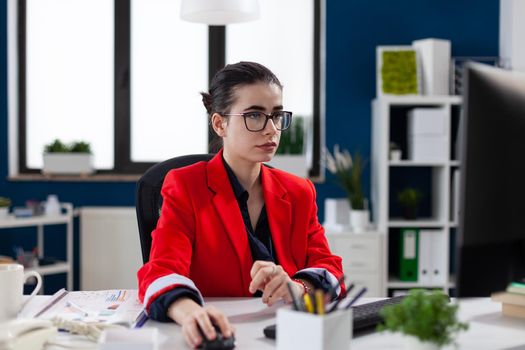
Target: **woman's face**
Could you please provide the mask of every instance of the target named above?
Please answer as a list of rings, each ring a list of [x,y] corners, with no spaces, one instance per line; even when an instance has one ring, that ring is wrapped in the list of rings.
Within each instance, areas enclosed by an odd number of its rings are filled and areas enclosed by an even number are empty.
[[[223,131],[218,135],[223,137],[224,151],[228,157],[251,162],[267,162],[271,160],[275,153],[279,144],[280,136],[280,132],[276,128],[271,118],[267,123],[263,130],[254,132],[247,130],[243,116],[230,116],[222,122]],[[260,111],[269,114],[283,109],[282,102],[282,92],[280,87],[275,84],[261,83],[240,86],[235,89],[234,96],[234,102],[230,109],[229,114],[240,114],[248,112]]]

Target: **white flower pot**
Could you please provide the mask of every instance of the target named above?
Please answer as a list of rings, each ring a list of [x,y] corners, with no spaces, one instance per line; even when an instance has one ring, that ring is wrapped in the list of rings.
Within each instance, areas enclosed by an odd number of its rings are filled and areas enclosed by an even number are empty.
[[[350,212],[350,223],[352,230],[356,233],[361,233],[367,230],[369,226],[369,211],[367,210],[357,210],[351,209]]]
[[[92,154],[84,153],[43,153],[43,165],[42,172],[45,174],[57,174],[68,175],[90,174],[94,172]]]
[[[328,229],[332,232],[341,232],[348,228],[350,221],[349,215],[350,207],[347,199],[345,198],[340,199],[332,198],[326,198],[325,201],[324,214],[325,212],[325,220],[323,226]]]
[[[402,157],[402,151],[400,150],[391,150],[390,153],[390,160],[393,161],[400,161]]]
[[[0,219],[6,219],[8,216],[9,212],[9,208],[7,207],[0,207]]]
[[[412,336],[406,336],[404,337],[405,341],[405,349],[408,350],[438,350],[440,349],[439,345],[435,344],[436,343],[424,342],[420,341],[418,337]]]

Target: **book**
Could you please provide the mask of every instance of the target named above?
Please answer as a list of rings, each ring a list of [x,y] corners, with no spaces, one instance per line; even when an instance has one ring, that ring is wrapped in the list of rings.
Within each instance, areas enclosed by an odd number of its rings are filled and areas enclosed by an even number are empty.
[[[504,304],[510,304],[525,307],[525,295],[522,295],[505,292],[498,292],[500,293],[495,293],[491,295],[491,299],[494,301],[498,301],[503,303]]]
[[[506,291],[510,293],[519,294],[525,295],[525,283],[513,282],[507,287]]]
[[[88,323],[96,323],[119,324],[127,327],[131,327],[140,319],[143,314],[143,306],[138,299],[138,295],[137,290],[111,290],[89,291],[77,291],[69,292],[65,289],[61,289],[52,296],[40,309],[36,311],[33,317],[37,318],[50,319],[57,317],[70,321],[82,321]]]
[[[514,305],[512,304],[507,304],[503,303],[502,306],[502,313],[507,316],[523,318],[525,318],[525,306]]]

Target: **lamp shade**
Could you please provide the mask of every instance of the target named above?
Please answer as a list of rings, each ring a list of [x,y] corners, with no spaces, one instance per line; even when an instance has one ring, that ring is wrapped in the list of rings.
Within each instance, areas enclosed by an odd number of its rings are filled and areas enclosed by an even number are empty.
[[[225,25],[227,24],[251,21],[260,18],[258,0],[182,0],[181,9],[181,18],[186,21],[202,23],[213,25]]]

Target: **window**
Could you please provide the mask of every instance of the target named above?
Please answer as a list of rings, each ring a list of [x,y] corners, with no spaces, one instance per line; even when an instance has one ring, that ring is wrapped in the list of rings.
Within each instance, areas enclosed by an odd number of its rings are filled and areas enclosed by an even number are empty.
[[[171,0],[132,0],[131,5],[131,156],[132,162],[143,162],[160,161],[179,155],[207,152],[208,137],[206,112],[202,104],[199,92],[208,90],[208,27],[173,19],[179,10],[180,2]]]
[[[248,60],[258,61],[272,69],[284,84],[285,103],[295,114],[308,118],[313,128],[312,178],[320,175],[319,163],[322,133],[321,88],[321,0],[290,0],[285,3],[274,0],[261,1],[261,21],[223,26],[208,26],[184,22],[179,18],[180,0],[18,0],[18,7],[18,157],[19,173],[39,172],[43,146],[57,137],[65,141],[82,140],[90,142],[95,155],[95,165],[99,172],[122,173],[141,173],[156,162],[182,154],[207,152],[209,132],[207,117],[198,92],[206,90],[212,75],[226,63]]]
[[[86,140],[90,142],[95,155],[95,166],[99,169],[113,169],[113,143],[114,125],[113,120],[114,98],[113,94],[114,28],[114,10],[112,1],[103,0],[27,0],[26,10],[25,103],[25,150],[21,158],[28,168],[41,168],[43,147],[57,137],[65,141]]]

